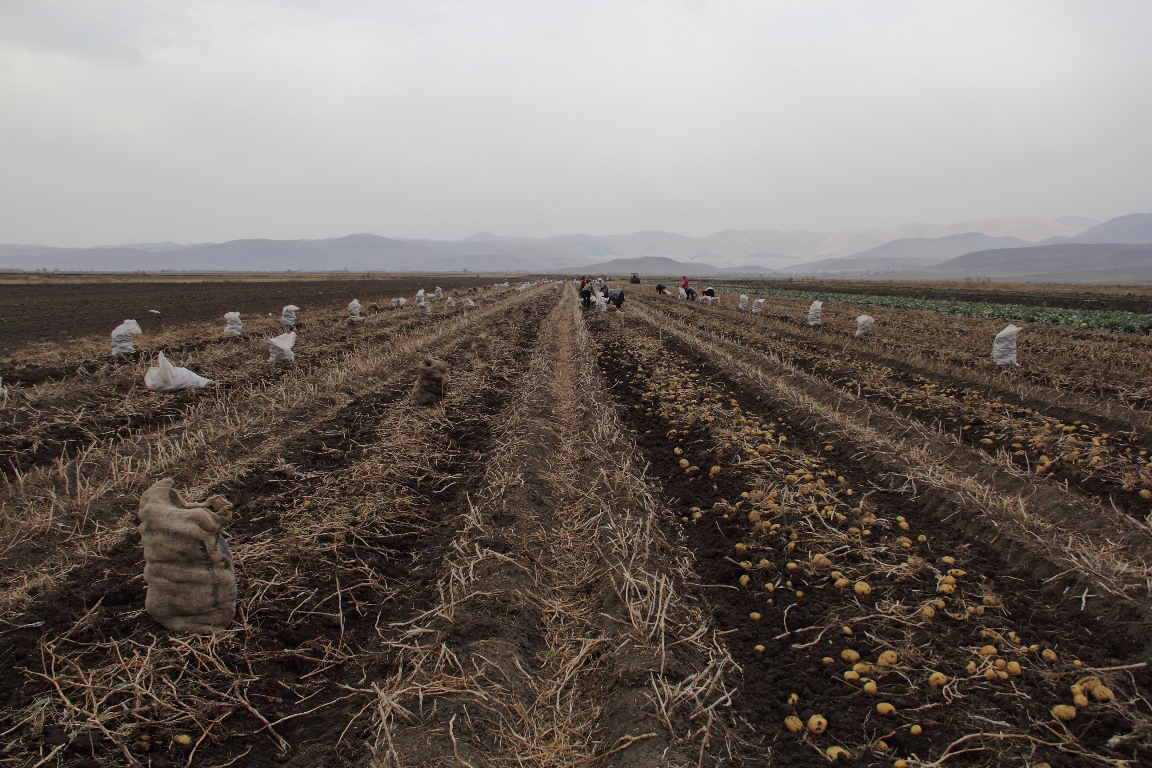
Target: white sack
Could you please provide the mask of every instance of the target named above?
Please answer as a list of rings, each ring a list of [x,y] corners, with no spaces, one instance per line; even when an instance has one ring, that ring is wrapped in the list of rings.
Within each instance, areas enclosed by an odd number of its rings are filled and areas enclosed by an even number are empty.
[[[606,298],[602,295],[597,295],[596,300],[597,307],[599,311],[604,312],[607,310],[608,302]]]
[[[682,300],[687,300],[687,294],[684,288],[682,287],[680,288],[679,289],[679,298]]]
[[[434,291],[434,298],[438,300],[443,299],[443,292],[441,287],[437,286]]]
[[[111,332],[111,346],[113,354],[132,354],[136,351],[134,347],[133,336],[142,334],[142,330],[136,320],[132,319],[127,319]]]
[[[1023,328],[1010,324],[996,335],[993,343],[992,356],[996,365],[1003,365],[1018,366],[1016,355],[1017,335]]]
[[[242,322],[239,312],[233,311],[225,314],[226,326],[223,333],[226,335],[233,335],[238,336],[242,334]]]
[[[396,308],[401,306],[401,300],[395,298],[390,300],[390,308]]]
[[[856,318],[857,327],[855,333],[855,337],[871,336],[874,322],[874,317],[866,315],[861,315]]]
[[[407,304],[407,299],[402,297],[398,299],[399,304],[398,305],[399,307],[403,307]]]
[[[296,314],[300,309],[298,306],[291,304],[286,306],[282,309],[281,324],[287,327],[291,327],[295,325],[296,321]]]
[[[347,308],[348,313],[352,317],[359,317],[361,310],[361,305],[359,301],[354,298],[350,303]]]
[[[166,358],[163,352],[159,352],[157,358],[157,365],[149,368],[144,377],[146,386],[153,391],[173,391],[191,388],[197,389],[205,387],[211,380],[201,376],[183,367],[176,367]]]
[[[445,310],[448,311],[455,309],[456,304],[455,300],[451,297],[447,297],[449,298],[445,302]]]
[[[293,348],[298,335],[294,332],[289,332],[273,338],[268,341],[270,355],[269,361],[294,361],[294,356]]]
[[[426,294],[425,289],[419,289],[416,294],[416,299],[417,303],[423,302],[425,298]]]
[[[751,310],[752,314],[758,314],[762,313],[765,299],[761,298],[754,301]]]
[[[747,311],[749,298],[747,294],[741,294],[739,298],[739,302],[738,309],[741,311]]]
[[[475,303],[472,299],[468,298],[464,300],[464,306],[468,308],[470,308],[475,307]]]
[[[822,301],[816,300],[810,306],[808,314],[808,326],[819,326],[821,323],[821,315]]]
[[[431,306],[425,301],[420,301],[417,305],[418,310],[421,314],[431,316],[432,312]]]

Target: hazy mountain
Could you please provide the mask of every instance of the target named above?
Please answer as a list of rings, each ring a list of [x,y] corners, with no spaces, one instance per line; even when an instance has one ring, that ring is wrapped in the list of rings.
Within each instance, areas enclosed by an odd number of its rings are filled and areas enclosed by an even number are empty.
[[[899,269],[936,264],[958,256],[976,251],[998,248],[1027,247],[1031,243],[1015,237],[992,237],[979,233],[967,232],[938,238],[909,238],[891,241],[875,248],[845,258],[827,259],[804,263],[779,271],[784,272],[801,272],[805,274],[820,272],[831,272],[872,271],[890,268]]]
[[[967,221],[945,226],[910,224],[900,228],[907,236],[934,238],[966,233],[977,233],[1000,238],[1010,237],[1032,242],[1036,242],[1057,236],[1068,237],[1076,235],[1098,222],[1081,217],[1064,217],[1054,220],[1023,216]]]
[[[1132,214],[1115,218],[1101,224],[1069,238],[1072,243],[1117,243],[1140,244],[1152,243],[1152,214]]]
[[[625,276],[635,272],[643,277],[662,276],[684,276],[695,277],[706,276],[771,275],[773,271],[762,267],[754,266],[740,266],[723,268],[704,263],[686,263],[663,257],[642,257],[627,259],[618,259],[590,265],[586,268],[585,273],[591,275]]]
[[[1152,244],[1089,244],[1066,243],[1022,248],[987,250],[963,255],[934,266],[926,268],[926,272],[947,276],[984,277],[1005,277],[1049,279],[1090,272],[1115,274],[1118,279],[1152,281]]]

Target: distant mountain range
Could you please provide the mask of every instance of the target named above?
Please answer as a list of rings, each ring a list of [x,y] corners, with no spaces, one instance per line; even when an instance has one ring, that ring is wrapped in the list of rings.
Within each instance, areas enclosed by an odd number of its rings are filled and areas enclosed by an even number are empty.
[[[716,276],[781,274],[849,277],[857,275],[929,277],[1073,274],[1078,268],[1126,275],[1125,280],[1152,280],[1152,271],[1145,277],[1138,253],[1119,246],[1152,244],[1152,214],[1132,214],[1101,223],[1081,217],[1050,219],[1015,217],[936,225],[910,224],[887,230],[849,230],[825,233],[803,231],[727,230],[699,238],[659,231],[603,236],[576,234],[542,238],[508,237],[485,232],[457,241],[395,239],[366,233],[319,240],[278,240],[256,239],[189,245],[167,242],[76,248],[35,245],[0,245],[0,269],[83,271],[292,271],[423,272],[627,273]],[[1092,250],[1071,251],[1057,246],[1101,246]]]

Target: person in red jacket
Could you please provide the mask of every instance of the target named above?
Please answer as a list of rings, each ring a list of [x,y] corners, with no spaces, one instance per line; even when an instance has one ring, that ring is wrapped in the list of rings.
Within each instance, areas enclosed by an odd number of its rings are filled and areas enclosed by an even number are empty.
[[[689,284],[688,278],[686,276],[682,276],[682,281],[681,288],[687,291]]]

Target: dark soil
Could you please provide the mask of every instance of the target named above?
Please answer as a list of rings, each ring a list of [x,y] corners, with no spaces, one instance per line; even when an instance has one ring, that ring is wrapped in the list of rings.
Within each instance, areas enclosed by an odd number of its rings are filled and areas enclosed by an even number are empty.
[[[315,280],[250,282],[103,282],[32,285],[0,283],[0,355],[10,355],[26,344],[41,341],[60,341],[81,336],[108,334],[126,318],[136,319],[147,332],[195,321],[220,321],[224,313],[238,310],[242,316],[279,315],[284,305],[293,303],[303,308],[300,319],[307,323],[308,309],[343,306],[358,297],[367,312],[369,303],[385,298],[413,296],[419,288],[431,290],[438,284],[447,289],[491,284],[491,278],[404,276],[384,279]]]

